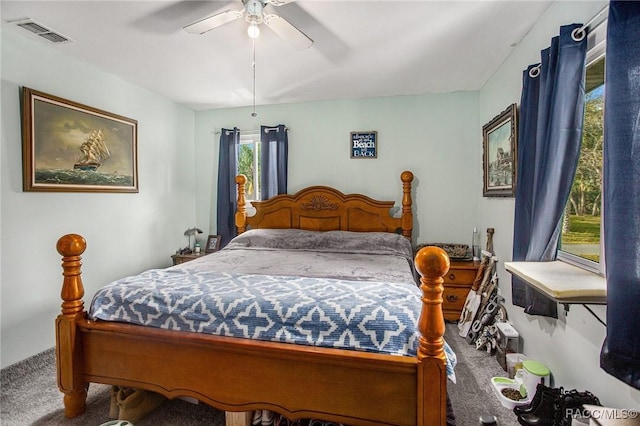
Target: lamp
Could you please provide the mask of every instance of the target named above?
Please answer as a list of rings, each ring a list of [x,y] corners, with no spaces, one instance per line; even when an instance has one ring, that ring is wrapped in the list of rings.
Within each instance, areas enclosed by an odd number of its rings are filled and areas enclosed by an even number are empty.
[[[191,236],[194,236],[194,239],[197,234],[202,234],[203,232],[202,230],[196,227],[194,227],[186,230],[184,233],[185,236],[188,236],[189,241],[188,245],[183,251],[183,253],[187,254],[192,252],[191,247]]]

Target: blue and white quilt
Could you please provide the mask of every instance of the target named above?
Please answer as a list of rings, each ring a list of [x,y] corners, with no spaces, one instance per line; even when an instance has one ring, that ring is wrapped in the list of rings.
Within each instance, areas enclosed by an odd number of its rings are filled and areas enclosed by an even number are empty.
[[[203,258],[170,268],[151,270],[113,282],[100,290],[93,299],[89,315],[94,320],[117,321],[146,326],[252,339],[374,352],[402,356],[416,356],[419,336],[417,325],[421,309],[421,293],[410,274],[405,282],[360,280],[347,273],[349,279],[319,276],[315,270],[310,276],[251,273],[234,270],[230,272],[207,266],[215,263],[217,252]],[[448,377],[454,381],[455,355],[445,343]],[[223,259],[231,250],[240,250],[236,245],[224,250]],[[253,263],[250,269],[256,269],[255,262],[260,256],[252,252]]]

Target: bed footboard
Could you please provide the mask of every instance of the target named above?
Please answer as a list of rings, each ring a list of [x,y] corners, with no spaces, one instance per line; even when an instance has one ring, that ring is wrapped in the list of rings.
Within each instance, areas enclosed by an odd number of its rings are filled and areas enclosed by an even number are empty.
[[[369,425],[384,424],[432,426],[446,424],[446,372],[443,335],[445,327],[442,311],[443,277],[449,269],[449,259],[444,251],[435,247],[424,247],[416,255],[416,268],[420,274],[423,306],[418,325],[421,334],[417,357],[403,357],[356,351],[314,347],[175,331],[119,323],[90,321],[87,317],[82,299],[84,292],[81,276],[81,255],[87,246],[81,235],[72,234],[61,237],[57,245],[63,266],[62,311],[56,320],[56,358],[58,386],[64,394],[65,416],[76,417],[85,412],[88,382],[92,382],[141,388],[160,393],[170,398],[190,396],[224,411],[242,412],[258,409],[270,409],[293,419],[312,417],[347,424]],[[235,415],[230,419],[243,420],[244,415]],[[276,390],[272,386],[276,381],[281,384]],[[313,386],[308,386],[308,380],[313,380]]]

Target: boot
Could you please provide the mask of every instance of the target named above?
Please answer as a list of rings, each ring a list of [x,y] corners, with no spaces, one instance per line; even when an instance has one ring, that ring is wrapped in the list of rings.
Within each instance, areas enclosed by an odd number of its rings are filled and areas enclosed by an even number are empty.
[[[554,424],[558,426],[571,426],[572,422],[572,418],[577,416],[581,418],[585,418],[588,416],[581,410],[584,410],[584,404],[601,406],[600,402],[598,398],[589,391],[579,392],[575,390],[568,391],[555,401],[555,409],[556,415]]]
[[[563,388],[554,388],[548,387],[541,383],[540,382],[537,386],[535,394],[532,400],[528,405],[516,406],[513,409],[514,413],[519,416],[526,413],[531,413],[537,408],[541,401],[543,393],[551,393],[552,396],[557,397],[561,395],[563,391]]]
[[[166,398],[162,395],[152,392],[140,389],[124,388],[117,394],[117,404],[119,408],[118,420],[126,420],[134,424],[161,405]]]
[[[554,422],[555,418],[556,402],[558,397],[549,392],[543,392],[541,395],[540,401],[535,409],[530,412],[518,416],[518,420],[521,425],[528,426],[557,426]]]

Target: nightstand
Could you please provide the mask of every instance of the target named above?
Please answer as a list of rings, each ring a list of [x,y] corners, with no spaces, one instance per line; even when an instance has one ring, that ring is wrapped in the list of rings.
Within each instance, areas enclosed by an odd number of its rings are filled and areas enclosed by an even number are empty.
[[[452,321],[458,321],[466,300],[468,294],[474,281],[480,265],[480,261],[451,261],[449,270],[444,277],[443,306],[443,312],[445,320]]]
[[[173,265],[177,265],[206,255],[210,253],[201,252],[199,253],[183,254],[179,254],[177,253],[171,256],[173,260]]]

